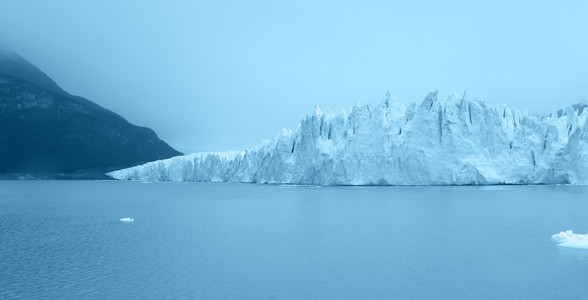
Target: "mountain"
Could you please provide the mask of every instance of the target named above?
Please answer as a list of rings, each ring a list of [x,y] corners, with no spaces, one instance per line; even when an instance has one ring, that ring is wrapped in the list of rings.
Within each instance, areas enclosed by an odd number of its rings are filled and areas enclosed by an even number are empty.
[[[133,125],[117,114],[81,97],[73,96],[62,89],[44,73],[13,51],[0,44],[0,178],[107,178],[103,174],[110,171],[151,161],[176,156],[181,154],[159,139],[151,129]]]
[[[492,107],[481,101],[463,96],[452,95],[440,101],[436,92],[431,92],[419,105],[412,103],[407,108],[387,95],[379,105],[358,105],[348,113],[323,113],[317,108],[315,113],[303,119],[297,131],[285,131],[254,149],[236,153],[201,153],[167,159],[109,173],[112,178],[128,180],[145,180],[266,183],[333,185],[477,185],[500,184],[588,184],[588,110],[585,104],[573,105],[547,115],[528,114],[509,107]]]
[[[35,66],[27,61],[18,54],[8,47],[0,43],[0,74],[8,75],[14,77],[22,79],[43,89],[65,96],[72,96],[59,87],[55,82],[39,69]]]

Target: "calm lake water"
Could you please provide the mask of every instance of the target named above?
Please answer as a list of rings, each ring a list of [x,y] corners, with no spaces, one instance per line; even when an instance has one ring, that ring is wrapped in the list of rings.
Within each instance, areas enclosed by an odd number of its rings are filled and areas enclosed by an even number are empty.
[[[302,187],[242,184],[152,183],[100,181],[0,181],[0,299],[9,299],[374,299],[588,299],[588,250],[559,247],[550,239],[551,235],[567,229],[582,233],[588,232],[588,187],[542,186],[520,187]],[[124,217],[134,217],[132,224],[118,221]]]

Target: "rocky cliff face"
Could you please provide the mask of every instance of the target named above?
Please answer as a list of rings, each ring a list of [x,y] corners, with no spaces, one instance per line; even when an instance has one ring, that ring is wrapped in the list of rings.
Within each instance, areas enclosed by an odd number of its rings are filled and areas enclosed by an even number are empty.
[[[303,119],[297,131],[286,131],[255,149],[235,154],[206,153],[168,159],[110,173],[109,176],[120,179],[143,180],[204,181],[344,185],[457,185],[480,184],[588,184],[588,110],[585,104],[572,105],[548,115],[531,115],[509,107],[496,108],[478,100],[456,95],[439,100],[436,92],[432,92],[419,104],[412,103],[407,108],[386,96],[380,104],[356,106],[350,112],[323,113],[317,108],[315,113]]]
[[[46,75],[12,51],[0,45],[0,108],[0,178],[102,178],[105,172],[154,160],[172,157],[181,154],[159,139],[152,130],[132,125],[120,116],[84,98],[72,96],[60,88]]]

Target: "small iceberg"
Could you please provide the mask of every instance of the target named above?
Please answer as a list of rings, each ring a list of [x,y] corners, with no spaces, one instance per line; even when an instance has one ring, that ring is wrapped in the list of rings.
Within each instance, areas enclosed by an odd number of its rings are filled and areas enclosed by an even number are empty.
[[[134,222],[134,218],[128,217],[123,217],[125,218],[121,218],[120,221],[123,222]]]
[[[567,230],[561,232],[557,234],[552,235],[553,240],[559,243],[559,246],[566,247],[581,249],[588,249],[588,234],[576,234],[571,230]]]

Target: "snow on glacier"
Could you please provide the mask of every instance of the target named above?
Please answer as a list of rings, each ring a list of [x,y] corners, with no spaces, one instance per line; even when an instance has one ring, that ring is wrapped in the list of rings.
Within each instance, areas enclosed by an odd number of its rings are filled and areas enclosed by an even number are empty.
[[[559,246],[566,247],[582,249],[588,249],[588,234],[576,234],[571,230],[567,230],[561,232],[557,234],[552,235],[553,240],[559,243]]]
[[[324,113],[317,107],[315,113],[304,118],[296,131],[285,130],[280,134],[256,148],[241,152],[221,152],[197,153],[148,163],[138,166],[108,173],[113,178],[126,180],[273,183],[323,185],[433,185],[504,184],[588,184],[588,104],[576,104],[546,115],[529,114],[509,107],[493,107],[479,100],[454,94],[440,101],[436,91],[431,91],[421,104],[412,103],[406,107],[388,94],[378,105],[357,105],[348,112]]]

